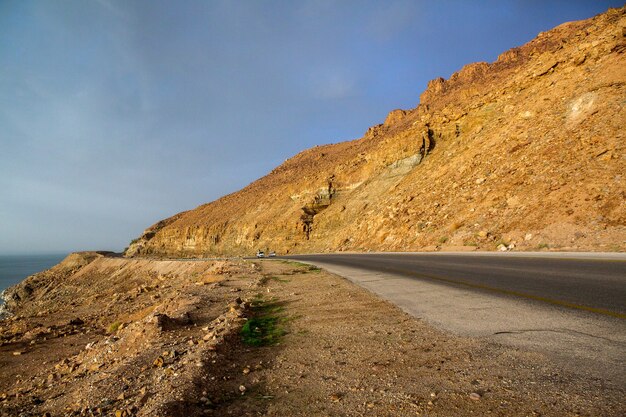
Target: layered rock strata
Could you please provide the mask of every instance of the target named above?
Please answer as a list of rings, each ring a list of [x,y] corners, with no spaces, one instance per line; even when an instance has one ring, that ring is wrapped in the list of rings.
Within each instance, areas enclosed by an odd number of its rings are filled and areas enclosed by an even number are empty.
[[[469,64],[446,80],[441,78],[431,81],[415,109],[391,111],[383,124],[370,127],[361,139],[313,148],[298,154],[242,190],[155,224],[127,249],[127,256],[167,256],[248,255],[261,248],[286,253],[335,251],[465,249],[493,249],[626,250],[626,229],[624,131],[626,92],[626,9],[621,7],[584,21],[565,23],[522,46],[503,53],[495,62]]]

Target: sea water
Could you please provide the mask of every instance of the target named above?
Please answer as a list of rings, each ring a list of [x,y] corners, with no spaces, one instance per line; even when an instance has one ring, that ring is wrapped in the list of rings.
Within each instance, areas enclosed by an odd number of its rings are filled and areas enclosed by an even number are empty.
[[[67,256],[67,254],[47,254],[45,255],[0,255],[0,292],[9,287],[18,283],[27,277],[33,274],[47,269],[55,265]]]

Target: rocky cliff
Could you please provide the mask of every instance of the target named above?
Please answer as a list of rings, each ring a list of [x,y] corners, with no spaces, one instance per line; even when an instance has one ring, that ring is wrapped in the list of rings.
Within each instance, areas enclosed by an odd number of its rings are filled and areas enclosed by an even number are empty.
[[[391,111],[383,124],[370,127],[361,139],[312,148],[297,155],[242,190],[155,224],[130,246],[125,255],[198,256],[213,254],[249,255],[256,250],[268,248],[283,253],[331,251],[467,249],[519,249],[626,250],[626,230],[624,130],[626,97],[626,7],[583,21],[565,23],[522,46],[503,53],[495,62],[469,64],[446,80],[441,78],[431,81],[415,109]]]

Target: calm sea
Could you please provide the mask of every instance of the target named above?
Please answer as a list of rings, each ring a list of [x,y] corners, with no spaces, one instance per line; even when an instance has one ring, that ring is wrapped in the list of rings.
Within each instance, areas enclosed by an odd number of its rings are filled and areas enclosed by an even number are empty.
[[[66,254],[51,254],[47,255],[0,255],[0,292],[9,287],[21,281],[25,278],[35,273],[42,271],[51,267],[58,263],[68,255]]]

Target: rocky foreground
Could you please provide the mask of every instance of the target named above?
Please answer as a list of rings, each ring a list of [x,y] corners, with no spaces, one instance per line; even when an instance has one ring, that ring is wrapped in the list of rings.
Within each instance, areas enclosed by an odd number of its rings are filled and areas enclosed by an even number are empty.
[[[0,323],[0,416],[261,416],[455,416],[478,415],[523,416],[621,416],[626,413],[625,388],[612,386],[603,381],[566,374],[537,353],[518,351],[481,341],[456,337],[438,331],[341,278],[307,265],[282,261],[179,261],[138,259],[130,260],[99,253],[74,253],[52,269],[33,276],[5,292],[11,316]]]
[[[211,254],[248,255],[266,247],[281,253],[299,253],[343,251],[508,250],[626,251],[625,129],[626,111],[626,7],[621,7],[584,21],[568,22],[538,36],[529,43],[502,53],[495,62],[469,64],[446,80],[441,78],[431,81],[414,109],[391,111],[383,124],[370,127],[361,139],[311,148],[289,159],[266,176],[235,193],[156,223],[130,245],[126,255],[207,256]],[[320,138],[321,144],[336,138]]]

